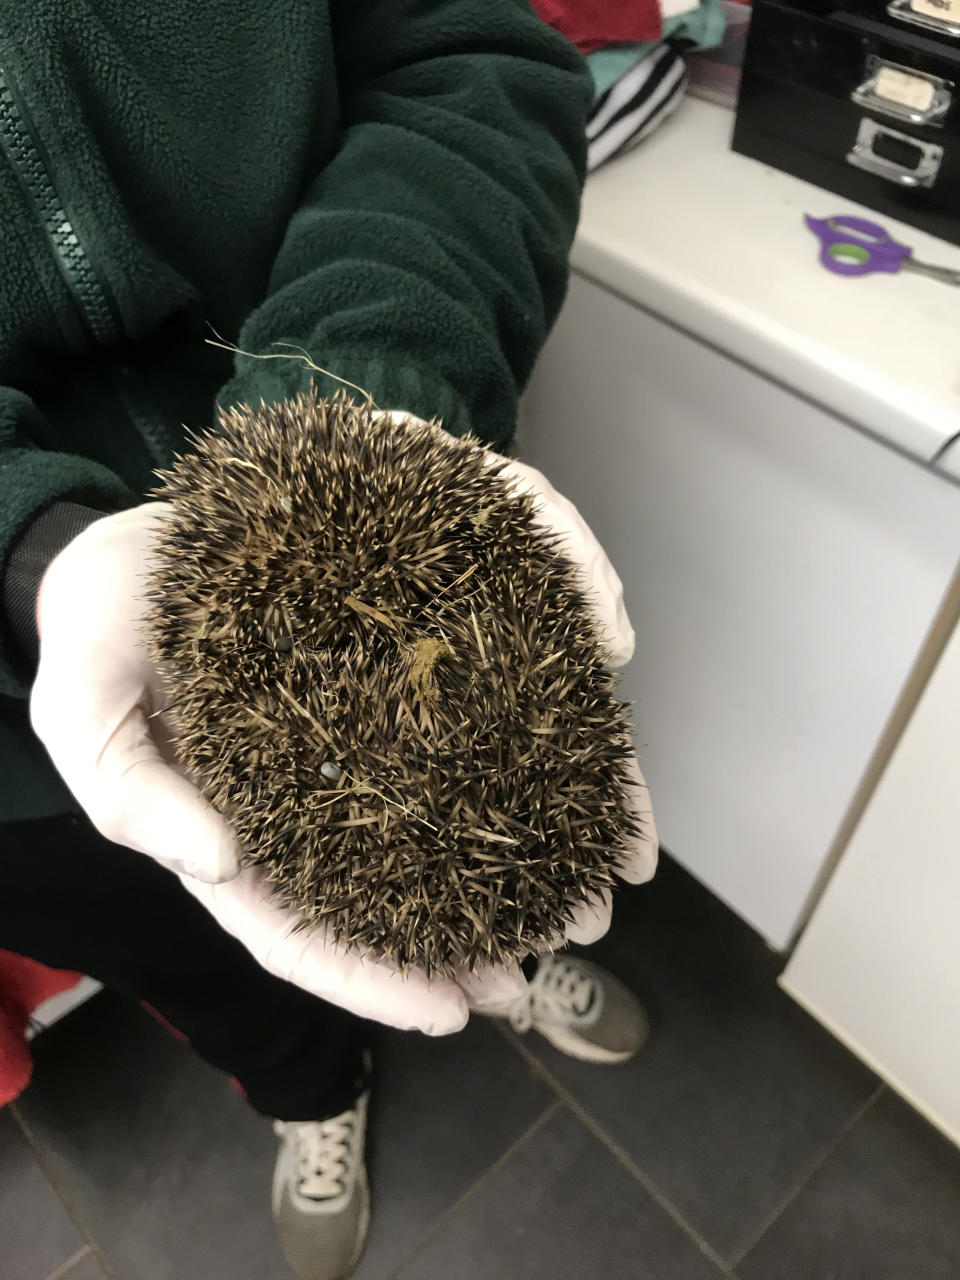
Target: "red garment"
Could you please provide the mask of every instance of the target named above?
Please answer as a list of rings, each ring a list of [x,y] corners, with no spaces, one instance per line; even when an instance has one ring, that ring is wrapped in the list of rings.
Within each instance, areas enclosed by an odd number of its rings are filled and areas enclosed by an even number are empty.
[[[586,54],[610,44],[660,40],[662,36],[662,17],[658,0],[532,0],[533,7],[544,22],[558,30]]]
[[[77,985],[84,976],[78,973],[52,969],[32,960],[0,949],[0,1108],[15,1100],[31,1081],[33,1063],[29,1045],[24,1034],[34,1011],[48,999]],[[186,1043],[188,1038],[151,1006],[141,1001],[142,1006],[178,1041]],[[245,1089],[236,1078],[231,1077],[232,1086],[245,1098]]]
[[[80,974],[48,968],[34,961],[0,949],[0,1107],[11,1101],[28,1085],[32,1072],[32,1058],[24,1034],[32,1014],[45,1000],[76,985],[82,979]]]

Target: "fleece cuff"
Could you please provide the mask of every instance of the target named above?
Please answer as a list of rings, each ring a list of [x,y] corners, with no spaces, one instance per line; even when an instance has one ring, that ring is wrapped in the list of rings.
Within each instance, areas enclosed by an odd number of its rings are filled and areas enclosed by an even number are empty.
[[[321,396],[328,397],[342,390],[355,397],[368,393],[379,408],[405,411],[425,420],[437,418],[451,435],[462,436],[471,431],[481,434],[472,422],[466,402],[448,382],[408,365],[399,365],[379,359],[364,359],[343,353],[329,353],[317,361],[354,385],[347,385],[336,377],[318,373],[296,359],[262,361],[251,357],[237,356],[238,373],[221,391],[218,401],[225,408],[241,404],[257,407],[262,401],[269,404],[298,394],[313,385]]]
[[[91,461],[53,452],[13,449],[0,472],[9,469],[9,477],[3,476],[4,507],[0,519],[0,695],[21,697],[27,694],[34,672],[31,661],[36,655],[35,630],[24,651],[28,614],[35,601],[40,579],[36,575],[40,557],[49,551],[48,562],[60,548],[53,545],[57,530],[66,533],[60,522],[65,516],[55,515],[43,527],[43,541],[33,546],[32,527],[43,514],[59,506],[81,504],[102,515],[134,504],[138,499],[111,470]],[[9,564],[16,548],[19,553],[13,574]],[[7,600],[12,602],[14,614],[8,612]],[[33,604],[28,598],[33,583]],[[61,547],[70,539],[64,535]],[[38,568],[41,578],[45,564]]]
[[[11,549],[3,574],[0,598],[6,629],[21,666],[34,671],[39,657],[39,638],[36,619],[37,600],[40,584],[47,567],[60,551],[90,524],[102,516],[104,512],[69,502],[59,502],[42,511]]]

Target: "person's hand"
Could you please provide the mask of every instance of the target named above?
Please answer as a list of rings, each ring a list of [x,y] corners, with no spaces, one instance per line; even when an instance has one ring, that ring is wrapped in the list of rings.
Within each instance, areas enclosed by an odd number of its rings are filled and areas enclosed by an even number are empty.
[[[599,628],[602,650],[608,666],[619,669],[632,659],[636,636],[625,609],[622,582],[595,535],[572,502],[557,491],[544,474],[532,466],[488,451],[486,457],[490,466],[499,470],[502,481],[533,498],[537,523],[548,533],[559,536],[558,547],[577,569],[580,588],[592,607]],[[634,754],[629,761],[630,802],[638,834],[630,841],[616,870],[622,880],[635,884],[646,883],[656,872],[659,849],[657,831],[647,785]],[[612,919],[612,894],[609,890],[577,908],[562,937],[551,940],[551,947],[559,948],[569,942],[589,946],[607,933]],[[507,980],[511,974],[521,990],[525,985],[518,967],[461,976],[459,983],[468,995],[472,1009],[502,1008],[510,989]],[[395,410],[383,412],[392,421],[423,425],[423,421],[410,413]]]
[[[271,973],[355,1014],[401,1029],[415,1029],[434,1036],[460,1031],[469,1018],[468,985],[476,982],[482,999],[492,1004],[510,1005],[525,989],[525,982],[519,972],[490,969],[460,981],[430,977],[417,968],[402,975],[393,967],[335,943],[324,928],[301,930],[298,913],[280,905],[258,867],[246,867],[231,881],[211,885],[182,875],[183,885],[209,910],[223,928],[243,942],[260,964]]]
[[[635,633],[625,610],[622,583],[601,545],[573,503],[558,492],[539,470],[511,458],[504,466],[503,478],[533,498],[536,506],[535,520],[548,532],[560,535],[559,547],[577,569],[582,592],[591,605],[600,629],[601,644],[607,665],[614,669],[625,666],[634,655]],[[629,883],[644,883],[655,874],[658,855],[658,838],[647,786],[634,755],[630,761],[632,807],[639,833],[626,851],[617,873]],[[577,937],[567,933],[570,940],[580,942],[597,940],[583,935],[603,923],[603,916],[584,908],[573,927]],[[607,910],[606,925],[596,937],[602,936],[609,924],[609,914]]]
[[[402,977],[391,969],[331,944],[322,932],[296,932],[297,916],[276,904],[256,867],[239,870],[237,842],[226,822],[178,770],[159,715],[163,705],[161,682],[142,638],[152,550],[170,510],[164,503],[150,503],[94,522],[57,556],[45,573],[38,602],[40,661],[30,703],[34,728],[82,808],[104,837],[151,857],[180,876],[183,883],[268,971],[355,1013],[392,1025],[437,1034],[459,1030],[469,1017],[465,995],[454,982],[430,982],[419,972]],[[491,989],[503,992],[505,981],[492,976]]]
[[[577,569],[581,589],[592,607],[600,629],[601,642],[607,664],[615,669],[628,663],[634,653],[635,634],[625,610],[622,584],[603,548],[575,506],[558,492],[540,470],[513,459],[505,461],[491,452],[489,464],[502,467],[502,479],[534,498],[536,522],[547,532],[560,535],[559,547]],[[657,870],[658,838],[648,789],[635,755],[629,760],[630,801],[638,833],[628,846],[616,870],[622,880],[636,885],[648,881]],[[563,937],[553,940],[557,949],[567,943],[588,945],[600,939],[609,929],[612,916],[612,894],[608,889],[600,896],[577,907]],[[466,976],[461,982],[473,1008],[480,1010],[502,1008],[507,1002],[503,971],[498,971],[499,988],[488,974]]]
[[[258,870],[250,867],[226,884],[203,884],[184,876],[184,883],[229,932],[242,939],[262,965],[278,975],[360,1015],[438,1035],[460,1029],[467,1019],[468,1009],[493,1011],[507,1008],[524,993],[527,983],[518,965],[458,973],[455,981],[430,979],[416,970],[402,977],[388,965],[370,960],[334,944],[324,931],[299,931],[296,913],[279,907]],[[634,634],[624,608],[622,584],[605,553],[575,507],[552,487],[541,473],[524,464],[508,460],[502,477],[534,497],[537,520],[545,530],[561,535],[561,548],[578,569],[581,587],[599,622],[604,655],[611,666],[624,665],[633,654]],[[626,882],[641,883],[653,876],[657,861],[657,835],[646,784],[634,756],[630,763],[632,803],[639,834],[626,850],[617,871]],[[612,896],[609,891],[578,908],[563,937],[550,940],[557,949],[569,942],[589,944],[606,934],[611,922]],[[491,453],[491,463],[503,462]]]
[[[338,946],[322,931],[301,931],[296,913],[278,906],[257,867],[238,872],[239,849],[227,824],[176,766],[174,754],[163,733],[161,684],[142,639],[146,584],[153,544],[169,512],[165,504],[151,503],[95,522],[57,557],[44,576],[38,609],[41,644],[40,666],[31,701],[34,727],[80,804],[104,836],[153,857],[180,875],[185,887],[271,972],[353,1012],[398,1027],[443,1034],[463,1027],[469,1009],[501,1008],[522,993],[526,983],[516,966],[460,975],[456,981],[431,979],[416,971],[406,975]],[[573,506],[533,469],[512,461],[506,465],[511,478],[534,495],[543,527],[562,533],[564,550],[580,569],[584,591],[594,604],[611,666],[629,660],[634,635],[623,608],[622,587],[605,554]],[[634,801],[642,835],[626,853],[619,870],[625,880],[647,880],[656,866],[656,836],[646,787],[635,763]],[[579,909],[564,940],[587,943],[601,936],[610,925],[610,894]]]
[[[31,717],[35,730],[80,805],[104,837],[152,857],[171,870],[212,882],[230,877],[238,871],[238,847],[225,821],[176,768],[155,716],[163,706],[160,682],[143,640],[147,572],[154,542],[170,512],[165,503],[148,503],[95,521],[63,549],[46,570],[40,589],[37,614],[41,645],[38,671],[31,695]]]

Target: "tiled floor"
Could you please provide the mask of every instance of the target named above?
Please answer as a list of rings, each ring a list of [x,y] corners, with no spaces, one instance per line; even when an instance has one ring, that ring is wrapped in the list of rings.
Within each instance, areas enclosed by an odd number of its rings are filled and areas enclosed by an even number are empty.
[[[960,1156],[775,988],[778,959],[722,906],[667,861],[653,886],[623,892],[613,930],[594,955],[637,987],[650,1006],[655,1032],[643,1056],[623,1068],[594,1068],[571,1062],[530,1036],[521,1040],[479,1020],[460,1036],[438,1041],[387,1034],[381,1048],[371,1167],[376,1212],[358,1280],[831,1280],[957,1280],[960,1275]],[[0,1113],[0,1277],[5,1280],[286,1280],[272,1236],[267,1205],[273,1143],[269,1124],[253,1115],[229,1084],[136,1007],[105,993],[39,1039],[35,1082],[16,1109]]]

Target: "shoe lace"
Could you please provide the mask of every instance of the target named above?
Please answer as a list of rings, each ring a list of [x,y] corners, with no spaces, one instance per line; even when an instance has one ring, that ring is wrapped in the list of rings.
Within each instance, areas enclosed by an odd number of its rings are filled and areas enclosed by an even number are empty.
[[[325,1199],[340,1196],[346,1189],[353,1161],[356,1114],[352,1109],[334,1118],[318,1122],[287,1123],[283,1132],[293,1131],[297,1164],[299,1194],[310,1199]]]
[[[524,993],[510,1011],[510,1023],[517,1032],[524,1033],[538,1020],[555,1021],[568,1021],[583,1018],[592,1007],[597,996],[597,984],[594,977],[573,960],[562,957],[544,957],[539,963],[537,971]]]

